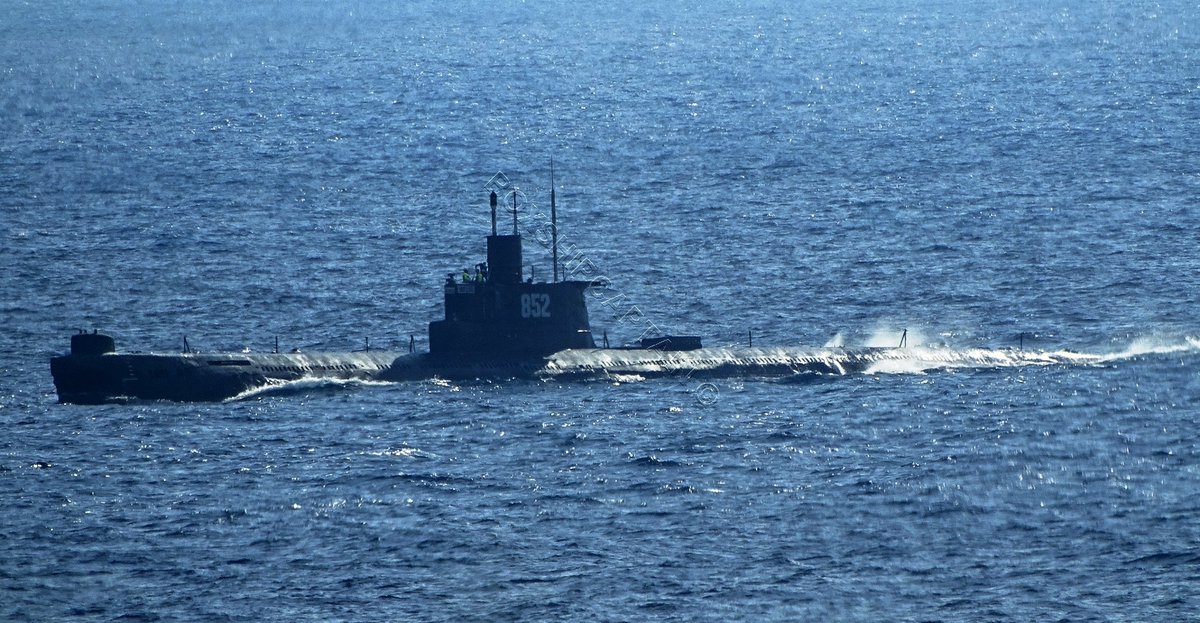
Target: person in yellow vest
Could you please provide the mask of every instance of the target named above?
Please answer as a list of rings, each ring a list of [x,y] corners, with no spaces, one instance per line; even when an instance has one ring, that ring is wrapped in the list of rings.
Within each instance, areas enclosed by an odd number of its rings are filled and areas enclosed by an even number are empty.
[[[464,268],[462,272],[462,282],[464,283],[468,283],[470,279],[470,275],[468,269]]]

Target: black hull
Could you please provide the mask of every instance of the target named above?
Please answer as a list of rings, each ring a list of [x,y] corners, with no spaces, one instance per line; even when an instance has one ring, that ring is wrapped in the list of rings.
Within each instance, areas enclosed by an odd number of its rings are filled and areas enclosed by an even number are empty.
[[[131,354],[67,355],[51,359],[51,369],[61,403],[96,404],[137,400],[161,400],[185,402],[213,402],[233,399],[265,389],[307,379],[328,379],[402,382],[434,379],[463,380],[549,379],[586,380],[617,378],[688,378],[707,379],[737,377],[772,378],[812,375],[836,376],[892,370],[897,367],[919,371],[932,368],[984,368],[1072,363],[1095,357],[1013,350],[898,348],[877,349],[711,348],[682,351],[664,351],[652,349],[569,349],[543,357],[476,358],[383,352],[290,354]]]
[[[163,400],[185,402],[212,402],[226,400],[260,389],[306,378],[327,379],[373,379],[390,366],[396,352],[326,353],[253,354],[231,353],[209,354],[71,354],[51,359],[51,369],[60,403],[97,404],[138,400]]]

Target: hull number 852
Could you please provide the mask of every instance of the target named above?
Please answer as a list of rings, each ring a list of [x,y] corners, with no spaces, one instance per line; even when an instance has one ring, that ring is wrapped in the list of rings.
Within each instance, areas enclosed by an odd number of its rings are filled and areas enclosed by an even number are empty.
[[[521,295],[521,314],[522,318],[550,318],[550,295],[543,293],[527,293]]]

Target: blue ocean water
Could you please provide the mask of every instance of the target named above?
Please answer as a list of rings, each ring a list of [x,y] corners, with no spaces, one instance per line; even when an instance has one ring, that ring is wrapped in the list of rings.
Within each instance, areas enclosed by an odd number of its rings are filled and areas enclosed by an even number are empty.
[[[13,621],[710,620],[1196,620],[1200,604],[1200,340],[1200,207],[1200,10],[1189,2],[826,2],[636,3],[200,2],[8,2],[0,28],[0,425],[0,619]],[[427,383],[302,387],[226,404],[57,405],[47,364],[77,328],[102,328],[128,351],[210,350],[333,349],[404,347],[441,313],[440,279],[481,259],[488,222],[485,186],[498,171],[523,188],[529,219],[545,212],[553,160],[564,243],[573,266],[589,265],[613,282],[592,301],[593,326],[620,343],[651,329],[704,335],[707,344],[894,344],[905,329],[911,342],[955,349],[1027,349],[1109,355],[1100,365],[904,370],[788,382],[626,378],[587,383]],[[547,277],[550,255],[531,243],[525,255]]]

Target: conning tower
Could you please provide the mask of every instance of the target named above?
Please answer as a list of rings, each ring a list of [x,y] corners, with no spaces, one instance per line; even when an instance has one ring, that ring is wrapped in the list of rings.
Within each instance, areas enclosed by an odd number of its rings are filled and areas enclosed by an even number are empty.
[[[492,234],[487,237],[487,263],[448,277],[444,286],[445,318],[429,324],[429,351],[433,357],[470,356],[476,358],[527,356],[540,356],[567,349],[595,348],[590,326],[584,294],[591,281],[557,280],[557,261],[553,281],[535,283],[532,278],[523,281],[522,238],[518,230],[516,192],[512,194],[513,231],[511,235],[498,235],[496,220],[497,194],[493,191],[490,195]],[[552,227],[556,233],[556,212],[552,191]]]

